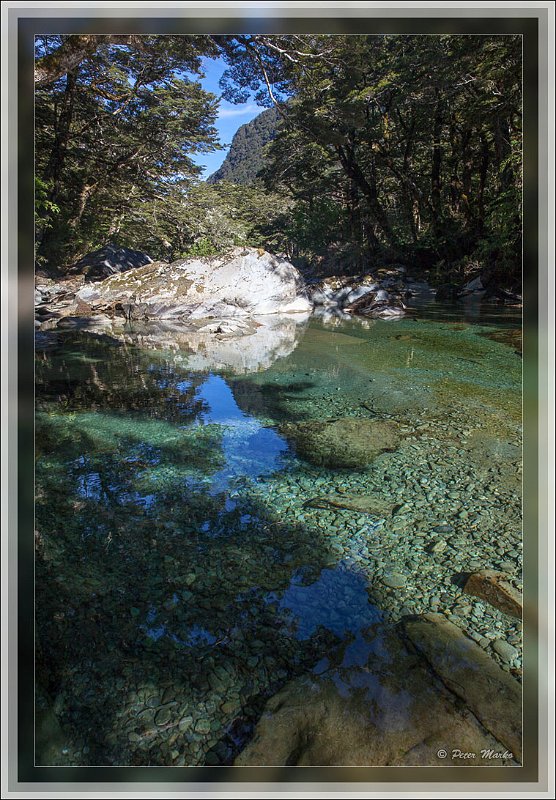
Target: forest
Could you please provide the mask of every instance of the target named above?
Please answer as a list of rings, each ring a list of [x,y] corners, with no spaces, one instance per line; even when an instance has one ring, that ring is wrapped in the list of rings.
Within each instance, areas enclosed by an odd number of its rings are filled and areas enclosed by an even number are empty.
[[[516,290],[521,284],[521,44],[519,36],[271,35],[227,36],[85,35],[37,36],[35,69],[36,263],[45,272],[58,276],[85,254],[109,242],[146,251],[152,258],[168,261],[188,255],[212,255],[232,245],[251,245],[284,254],[307,274],[356,273],[375,265],[397,263],[428,271],[432,281],[461,280],[480,273],[490,282]],[[191,157],[221,148],[215,126],[220,98],[202,88],[202,58],[223,58],[228,66],[221,83],[223,98],[237,104],[253,98],[264,113],[239,134],[222,168],[206,182]]]

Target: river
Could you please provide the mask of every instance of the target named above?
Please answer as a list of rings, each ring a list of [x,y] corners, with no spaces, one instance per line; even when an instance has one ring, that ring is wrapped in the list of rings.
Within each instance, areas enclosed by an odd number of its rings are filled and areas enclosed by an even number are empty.
[[[500,569],[520,581],[522,548],[521,511],[521,321],[514,309],[454,309],[432,304],[396,322],[314,317],[303,323],[279,320],[248,337],[203,339],[150,328],[121,337],[81,332],[49,332],[38,336],[36,354],[36,614],[38,709],[53,710],[62,727],[62,740],[38,756],[38,763],[77,765],[229,765],[248,739],[269,697],[293,678],[314,666],[343,640],[354,640],[371,625],[433,610],[448,616],[507,670],[519,677],[521,666],[521,624],[461,591],[459,575],[481,568]],[[346,419],[390,425],[396,439],[367,460],[357,447],[357,426],[323,442],[319,424]],[[504,662],[491,646],[502,638],[516,653]]]

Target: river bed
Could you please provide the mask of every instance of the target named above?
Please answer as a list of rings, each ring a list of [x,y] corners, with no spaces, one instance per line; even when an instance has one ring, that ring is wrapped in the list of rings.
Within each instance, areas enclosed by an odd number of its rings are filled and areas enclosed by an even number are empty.
[[[521,623],[462,591],[462,575],[483,568],[501,570],[520,588],[522,557],[521,498],[522,475],[520,318],[514,311],[496,307],[458,310],[430,304],[404,319],[392,321],[311,317],[310,321],[274,323],[249,340],[214,338],[214,343],[132,330],[119,339],[105,333],[47,332],[36,339],[36,573],[37,709],[57,715],[63,738],[37,762],[70,765],[230,765],[251,734],[267,700],[292,678],[312,668],[342,641],[354,640],[375,623],[394,624],[404,615],[441,611],[506,669],[521,678]],[[396,427],[398,441],[371,461],[346,468],[303,452],[291,429],[308,422],[345,419],[388,423]],[[347,438],[337,450],[351,447]]]

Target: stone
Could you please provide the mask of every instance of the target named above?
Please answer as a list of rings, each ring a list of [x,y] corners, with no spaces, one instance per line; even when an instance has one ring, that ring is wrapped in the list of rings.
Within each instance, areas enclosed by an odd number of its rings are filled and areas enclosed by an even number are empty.
[[[468,578],[463,589],[466,594],[478,597],[508,615],[518,619],[522,619],[523,611],[522,595],[508,582],[506,574],[486,569],[472,573]]]
[[[185,715],[180,721],[178,725],[179,732],[184,732],[190,729],[193,723],[193,717]]]
[[[391,588],[397,589],[398,588],[404,588],[406,584],[406,577],[398,573],[388,573],[383,576],[382,581],[385,585]]]
[[[431,544],[427,548],[428,553],[438,554],[444,551],[448,546],[446,540],[440,539]]]
[[[227,700],[221,705],[221,709],[223,713],[227,715],[235,713],[239,709],[238,703],[231,700]]]
[[[149,256],[142,252],[121,247],[112,244],[108,244],[98,250],[87,254],[70,268],[70,273],[77,273],[85,276],[86,281],[98,281],[117,273],[128,271],[133,268],[139,268],[154,261]]]
[[[169,722],[172,717],[172,710],[170,706],[163,706],[158,711],[155,716],[155,721],[158,726],[162,726]]]
[[[354,302],[363,296],[379,288],[378,284],[371,274],[357,279],[346,276],[334,276],[328,277],[312,285],[309,289],[312,302],[317,306],[330,307],[343,307]]]
[[[196,724],[194,729],[197,733],[205,735],[209,734],[211,731],[211,727],[209,719],[199,719]]]
[[[221,319],[281,313],[310,313],[312,305],[306,296],[303,279],[297,269],[287,261],[269,253],[252,248],[235,247],[224,255],[179,260],[172,263],[154,262],[110,277],[101,282],[84,286],[76,295],[78,299],[87,303],[95,310],[109,309],[129,319],[180,319],[197,320],[213,318]]]
[[[508,663],[512,662],[519,654],[519,652],[513,645],[502,639],[497,639],[493,641],[492,646],[493,650],[497,653],[504,662]]]
[[[392,513],[393,504],[389,502],[379,495],[370,495],[372,494],[358,495],[345,493],[341,493],[312,498],[305,503],[305,507],[344,509],[372,515],[378,517],[389,517]]]
[[[165,689],[162,696],[162,702],[164,705],[173,701],[175,701],[176,697],[176,691],[175,687],[171,686]]]
[[[482,749],[504,752],[507,748],[477,721],[473,714],[461,707],[461,701],[431,674],[428,664],[417,654],[409,650],[396,631],[377,626],[364,633],[357,647],[360,658],[356,664],[342,657],[350,651],[341,648],[331,657],[332,666],[320,675],[310,673],[292,681],[268,701],[251,740],[234,762],[234,766],[426,766],[486,764],[479,756]],[[440,759],[437,751],[453,747],[478,754],[474,760],[462,762]],[[516,764],[515,759],[495,759],[496,764]]]
[[[298,456],[315,465],[333,468],[365,469],[380,453],[394,450],[399,443],[399,434],[397,425],[390,421],[374,420],[355,418],[341,418],[337,419],[314,420],[295,423],[285,423],[280,426],[280,432],[293,442]]]
[[[520,760],[522,749],[521,687],[515,679],[505,672],[474,642],[457,627],[441,615],[429,613],[421,617],[403,619],[403,631],[413,645],[449,689],[464,701],[469,709],[485,727],[494,736]]]

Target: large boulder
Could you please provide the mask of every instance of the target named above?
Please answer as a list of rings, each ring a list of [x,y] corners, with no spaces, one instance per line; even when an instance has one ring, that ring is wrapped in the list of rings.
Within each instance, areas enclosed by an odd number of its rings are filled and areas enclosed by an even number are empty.
[[[333,468],[364,469],[382,452],[395,450],[399,442],[398,426],[394,422],[359,418],[341,418],[338,419],[313,420],[296,423],[284,423],[280,428],[280,432],[292,441],[299,456],[309,462],[318,466]]]
[[[290,263],[262,250],[251,248],[235,248],[225,255],[177,260],[171,264],[156,262],[112,276],[101,283],[86,286],[78,292],[77,298],[90,306],[93,312],[109,308],[134,319],[189,319],[222,318],[311,311],[312,306],[306,296],[302,276]]]
[[[73,265],[70,272],[85,275],[86,281],[100,281],[112,275],[148,264],[153,261],[148,255],[142,252],[108,244],[99,250],[89,253]]]

